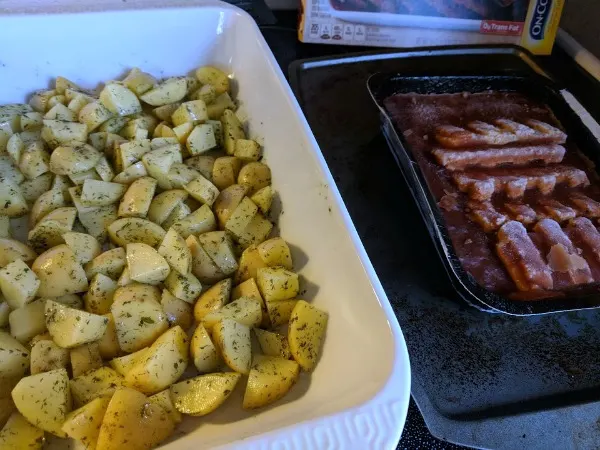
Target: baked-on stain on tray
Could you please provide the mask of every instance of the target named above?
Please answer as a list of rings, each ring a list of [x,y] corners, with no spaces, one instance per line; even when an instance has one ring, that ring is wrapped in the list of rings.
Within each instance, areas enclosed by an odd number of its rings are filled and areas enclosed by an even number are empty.
[[[599,288],[600,284],[600,234],[597,227],[600,214],[600,182],[595,168],[600,154],[600,146],[550,81],[541,77],[493,76],[405,77],[393,74],[375,74],[369,81],[369,88],[384,117],[384,133],[405,176],[455,287],[468,302],[477,307],[515,314],[529,314],[600,306]],[[555,231],[551,236],[543,231],[551,228]]]

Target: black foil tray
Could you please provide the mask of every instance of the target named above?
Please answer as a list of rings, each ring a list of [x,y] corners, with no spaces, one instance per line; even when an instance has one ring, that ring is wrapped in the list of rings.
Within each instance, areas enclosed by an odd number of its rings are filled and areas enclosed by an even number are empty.
[[[368,79],[368,88],[381,113],[383,133],[404,176],[451,281],[460,296],[470,304],[484,311],[521,315],[540,314],[600,307],[600,284],[596,283],[567,291],[562,295],[546,299],[526,300],[514,300],[486,289],[477,283],[473,276],[464,269],[455,251],[446,227],[442,213],[408,145],[388,114],[383,103],[385,99],[397,93],[435,94],[469,92],[474,93],[489,90],[507,92],[518,92],[548,106],[565,128],[570,138],[587,157],[600,167],[600,144],[559,92],[561,88],[547,78],[533,72],[517,74],[477,75],[477,67],[472,67],[473,75],[447,76],[407,76],[396,73],[376,73]]]

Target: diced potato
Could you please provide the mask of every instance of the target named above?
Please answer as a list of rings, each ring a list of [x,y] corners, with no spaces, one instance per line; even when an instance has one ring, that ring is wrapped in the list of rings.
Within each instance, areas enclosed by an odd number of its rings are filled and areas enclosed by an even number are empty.
[[[17,184],[11,181],[5,179],[0,185],[0,214],[10,217],[18,217],[24,215],[29,209],[29,208],[21,190]]]
[[[171,166],[169,172],[168,177],[172,187],[177,189],[181,188],[188,183],[202,175],[199,172],[183,163],[176,163]]]
[[[109,404],[111,397],[108,396],[104,397],[99,397],[86,404],[80,408],[68,414],[61,430],[69,437],[81,443],[87,449],[95,449],[104,416]]]
[[[186,330],[191,326],[193,318],[191,310],[191,305],[183,300],[174,296],[166,289],[164,289],[161,298],[161,305],[168,319],[170,326],[180,326]]]
[[[257,191],[251,196],[251,200],[257,205],[263,214],[267,215],[269,212],[273,201],[274,193],[272,186],[269,185]]]
[[[46,332],[45,313],[45,300],[38,299],[18,309],[13,310],[9,315],[9,322],[11,333],[19,342],[24,343],[28,342],[35,336]]]
[[[25,149],[25,146],[19,134],[13,134],[8,140],[6,144],[6,151],[11,160],[14,165],[18,165],[21,158],[21,156]]]
[[[9,395],[8,397],[0,397],[0,430],[6,425],[10,418],[13,413],[17,412],[13,402]],[[0,447],[3,442],[6,444],[3,440],[1,430],[0,433]]]
[[[217,147],[217,142],[214,131],[214,127],[210,124],[203,124],[196,125],[186,138],[186,147],[190,155],[198,155],[204,153]]]
[[[100,273],[110,278],[115,279],[120,275],[126,265],[126,256],[125,249],[119,247],[102,253],[96,257],[90,262],[85,265],[85,273],[88,279],[92,279],[96,274]]]
[[[228,156],[224,157],[216,158],[213,168],[212,177],[212,181],[219,190],[222,190],[235,184],[236,180],[241,168],[242,160],[234,156]]]
[[[28,112],[21,115],[21,131],[32,131],[41,129],[43,125],[43,115],[38,112]]]
[[[252,409],[262,407],[270,404],[282,398],[292,387],[297,381],[299,374],[299,365],[294,361],[278,357],[261,357],[250,371],[243,402],[243,409]]]
[[[156,393],[166,388],[178,380],[187,368],[189,348],[189,342],[186,334],[180,326],[175,326],[167,331],[156,340],[149,349],[148,353],[135,364],[127,374],[125,378],[127,384],[145,393]]]
[[[225,318],[234,320],[246,326],[252,327],[260,325],[262,318],[262,313],[261,302],[255,298],[242,297],[224,306],[220,309],[206,314],[202,319],[202,323],[207,330],[211,330],[219,321]]]
[[[206,66],[196,69],[196,77],[201,84],[204,85],[208,84],[214,86],[216,94],[221,94],[229,91],[230,86],[229,79],[226,73],[212,66]]]
[[[5,299],[11,308],[15,309],[23,306],[34,299],[40,285],[40,281],[34,272],[21,260],[17,260],[0,269],[0,288]]]
[[[186,191],[179,189],[174,189],[172,190],[168,190],[157,195],[152,201],[149,207],[148,214],[148,219],[157,224],[161,225],[168,217],[177,205],[185,200],[188,196]]]
[[[127,124],[129,120],[127,117],[117,116],[111,118],[98,127],[100,131],[104,131],[108,133],[119,133]]]
[[[81,265],[91,261],[101,253],[101,247],[97,240],[94,237],[84,233],[70,232],[66,232],[62,236],[66,244],[73,252],[77,260]]]
[[[115,323],[112,314],[108,313],[103,316],[108,319],[107,327],[105,332],[103,336],[98,341],[97,340],[100,354],[103,359],[109,359],[113,358],[119,354],[121,350],[118,342]]]
[[[103,206],[117,203],[125,193],[127,189],[123,184],[92,180],[84,180],[81,196],[81,201],[84,206]]]
[[[125,116],[138,113],[142,111],[141,105],[135,93],[121,84],[113,83],[111,84],[107,84],[101,92],[99,98],[101,103],[111,112],[120,116]]]
[[[220,120],[209,120],[205,123],[212,125],[213,126],[213,130],[217,144],[218,148],[223,146],[223,126]],[[225,96],[229,97],[228,96],[228,94],[223,94],[219,97]],[[211,105],[212,108],[215,105]],[[209,115],[210,117],[210,113],[209,111]]]
[[[74,294],[66,294],[66,295],[55,297],[50,298],[46,298],[62,304],[68,307],[75,309],[83,309],[83,301],[78,295]]]
[[[95,167],[96,172],[102,181],[108,182],[113,180],[115,174],[112,168],[107,159],[103,155]]]
[[[215,263],[203,248],[196,236],[191,235],[186,239],[186,243],[192,254],[192,272],[202,283],[211,284],[221,280],[226,277],[226,276]]]
[[[184,186],[184,189],[194,198],[204,204],[211,206],[214,202],[220,191],[209,181],[203,177],[199,177],[191,182]]]
[[[162,227],[167,230],[171,228],[178,221],[182,220],[192,212],[185,201],[177,204],[173,210],[162,224]]]
[[[49,109],[48,104],[49,99],[57,94],[57,90],[41,90],[34,93],[29,100],[29,104],[37,112],[43,113]]]
[[[64,348],[71,348],[98,340],[104,335],[108,323],[108,319],[102,316],[70,308],[48,299],[45,306],[46,324],[47,328],[55,343]]]
[[[201,295],[194,306],[194,317],[196,321],[200,323],[207,315],[220,309],[230,301],[232,282],[229,278],[219,282],[212,286]]]
[[[195,366],[200,373],[206,373],[214,371],[220,366],[221,360],[216,348],[204,326],[200,323],[196,328],[192,336],[190,344],[190,352]]]
[[[52,108],[58,104],[66,105],[67,101],[66,96],[62,95],[55,95],[48,100],[48,108],[52,109]]]
[[[26,201],[32,203],[44,193],[51,189],[53,177],[53,173],[47,172],[31,180],[27,180],[21,183],[20,187],[22,194]]]
[[[4,331],[0,331],[0,373],[2,374],[2,378],[20,378],[26,373],[30,366],[30,355],[28,351],[20,342]]]
[[[112,359],[109,363],[111,367],[121,375],[125,377],[134,366],[140,361],[148,355],[150,347],[145,347],[133,353],[127,355]]]
[[[225,402],[237,384],[241,377],[240,373],[229,372],[224,373],[214,373],[203,375],[174,384],[171,388],[171,393],[175,406],[179,412],[195,416],[204,416],[214,411]]]
[[[71,391],[73,398],[74,405],[77,407],[84,405],[99,397],[109,396],[115,392],[115,390],[125,386],[123,378],[114,370],[108,367],[102,367],[74,378],[70,382]]]
[[[251,222],[258,212],[258,207],[248,197],[244,197],[230,216],[225,224],[225,230],[232,234],[238,240],[243,236],[248,226]]]
[[[214,203],[214,208],[216,216],[217,216],[220,228],[224,228],[227,221],[231,215],[236,209],[248,191],[246,186],[234,184],[222,190]]]
[[[100,101],[95,101],[87,104],[79,111],[78,120],[87,127],[87,131],[90,132],[99,127],[99,126],[113,117],[113,113]]]
[[[69,143],[72,145],[66,145],[55,148],[50,158],[50,170],[54,173],[60,175],[71,175],[87,171],[93,169],[97,164],[102,156],[102,154],[92,146],[87,144]]]
[[[86,373],[92,370],[95,370],[102,367],[103,363],[98,344],[97,342],[93,342],[71,349],[70,354],[71,365],[73,374],[73,377],[77,377]]]
[[[76,121],[77,117],[75,113],[65,105],[58,103],[51,108],[44,116],[44,119],[48,119],[64,121]],[[74,104],[74,109],[79,107]]]
[[[86,273],[73,252],[67,245],[61,244],[48,250],[39,256],[32,265],[32,269],[40,280],[40,285],[36,295],[42,297],[53,297],[87,291],[88,285]]]
[[[178,139],[175,137],[156,137],[151,140],[151,150],[155,150],[159,148],[179,143]]]
[[[44,431],[28,422],[19,412],[13,412],[5,425],[0,432],[0,448],[7,449],[20,449],[41,450],[44,442]]]
[[[89,169],[91,170],[70,175],[68,177],[74,185],[78,186],[82,186],[86,180],[96,180],[100,181],[100,178],[95,169]]]
[[[150,90],[140,96],[140,99],[146,103],[153,106],[162,106],[178,102],[184,98],[188,88],[186,78],[178,77],[180,78],[169,78],[156,85]]]
[[[293,299],[291,300],[287,300],[269,301],[265,302],[266,304],[270,322],[274,328],[288,323],[290,319],[291,313],[298,301],[298,300]]]
[[[176,109],[181,105],[178,101],[173,103],[160,106],[154,109],[153,110],[154,115],[159,119],[166,122],[171,122],[171,116]]]
[[[140,218],[124,218],[114,221],[108,228],[108,232],[111,239],[116,245],[124,246],[130,243],[136,243],[141,242],[153,247],[158,246],[164,238],[166,231],[158,225],[148,220]]]
[[[18,167],[18,162],[14,164],[9,156],[5,154],[0,154],[0,178],[14,183],[19,184],[25,180],[24,175]]]
[[[242,160],[247,162],[254,161],[259,161],[262,156],[262,150],[260,146],[257,142],[253,140],[243,139],[236,139],[234,146],[234,156]]]
[[[223,231],[215,231],[211,232],[205,233],[198,237],[198,240],[205,251],[225,275],[230,275],[234,273],[238,270],[238,264],[236,260],[231,239],[227,233]]]
[[[36,253],[27,245],[16,240],[5,238],[0,238],[0,267],[4,267],[14,261],[19,260],[26,262],[31,262],[37,257]]]
[[[65,227],[57,221],[44,218],[28,233],[28,241],[36,252],[40,253],[45,251],[50,248],[64,243],[64,239],[62,238],[62,234],[71,230],[71,227]]]
[[[206,84],[189,95],[192,100],[200,100],[204,101],[207,105],[215,101],[217,95],[215,87],[209,84]]]
[[[153,284],[158,284],[167,278],[171,269],[165,259],[154,249],[148,245],[143,243],[132,243],[127,245],[126,252],[127,265],[131,279],[140,283]]]
[[[67,89],[78,91],[83,91],[83,89],[73,82],[64,77],[58,76],[55,81],[55,89],[58,94],[62,94],[64,95]]]
[[[208,205],[203,205],[195,211],[174,223],[171,227],[177,231],[182,237],[186,239],[193,234],[202,234],[207,232],[216,230],[217,226],[214,214]]]
[[[237,236],[238,243],[243,247],[247,247],[251,245],[259,244],[267,239],[273,228],[273,224],[264,217],[261,213],[256,213],[241,235]]]
[[[266,305],[261,295],[258,287],[254,278],[251,278],[241,283],[232,290],[231,296],[231,300],[236,300],[242,297],[251,298],[256,299],[260,303],[262,311],[262,320],[260,326],[264,328],[270,327],[270,321]]]
[[[173,130],[167,123],[163,121],[158,124],[155,128],[153,134],[153,138],[171,138],[176,137],[176,136]]]
[[[275,266],[281,266],[290,271],[293,267],[291,252],[286,242],[280,237],[276,237],[260,243],[257,247],[258,252],[265,265],[270,267]]]
[[[240,171],[238,177],[238,184],[243,184],[249,187],[249,195],[252,195],[261,189],[271,184],[271,172],[269,167],[265,164],[258,162],[251,162],[244,166]]]
[[[150,139],[136,139],[134,140],[121,143],[115,148],[115,154],[114,158],[115,168],[119,173],[125,170],[130,166],[142,159],[144,155],[151,151]]]
[[[291,313],[289,324],[289,332],[288,337],[290,350],[293,357],[305,371],[312,371],[316,365],[318,359],[328,320],[328,314],[311,305],[303,300],[299,300]]]
[[[193,304],[200,294],[202,289],[202,286],[199,280],[191,273],[187,273],[184,275],[175,271],[171,271],[171,272],[164,282],[165,287],[176,297],[181,299],[191,304]]]
[[[154,286],[138,284],[133,284],[117,289],[111,309],[115,322],[119,344],[122,350],[128,352],[136,351],[149,345],[168,328],[168,320],[160,304],[160,291]]]
[[[120,388],[114,394],[105,413],[99,434],[96,448],[106,450],[120,450],[124,448],[139,449],[147,449],[154,448],[174,432],[175,423],[161,406],[149,400],[145,395],[131,388]]]
[[[93,98],[84,94],[78,94],[72,98],[68,103],[67,108],[72,114],[72,121],[77,121],[79,113],[83,107],[94,100]],[[53,118],[51,117],[45,117],[48,118]],[[67,117],[66,115],[62,117]]]
[[[282,267],[264,267],[258,269],[256,275],[257,283],[263,297],[267,302],[291,299],[297,296],[299,291],[299,284],[298,275]]]
[[[9,322],[9,315],[11,310],[8,304],[0,299],[0,328],[4,328],[8,326]]]
[[[98,207],[90,211],[82,212],[78,207],[78,217],[81,223],[89,234],[101,242],[105,242],[108,232],[107,227],[117,219],[117,205],[106,205],[108,206]]]
[[[198,124],[208,120],[206,105],[203,100],[193,100],[182,103],[173,113],[171,117],[172,123],[176,126],[186,123]]]
[[[112,304],[114,294],[117,288],[117,283],[107,276],[101,273],[96,273],[91,280],[88,292],[84,295],[85,309],[90,313],[103,315],[108,313]]]
[[[249,374],[252,358],[250,329],[249,327],[234,320],[225,318],[216,323],[213,329],[213,337],[216,345],[226,364],[233,370],[240,373],[245,374]]]
[[[65,436],[61,428],[67,414],[71,409],[71,399],[68,375],[63,368],[22,378],[12,391],[12,398],[19,412],[32,424],[43,430],[61,437]]]
[[[170,189],[171,186],[168,180],[168,174],[171,166],[175,163],[181,163],[182,159],[179,144],[176,145],[166,146],[152,151],[144,155],[142,159],[148,173],[151,176],[157,180],[159,186],[163,189]]]
[[[182,420],[182,416],[180,412],[176,409],[171,397],[170,389],[165,389],[165,390],[151,396],[149,398],[150,401],[157,404],[163,408],[167,413],[173,422],[179,424]]]
[[[280,357],[286,359],[290,359],[291,355],[287,337],[277,333],[255,328],[254,331],[262,351],[266,356]]]
[[[245,139],[246,137],[243,127],[236,115],[231,109],[225,109],[222,114],[221,120],[223,125],[223,145],[225,150],[228,155],[233,155],[235,150],[235,141],[238,139]]]
[[[185,277],[191,270],[191,265],[192,261],[191,252],[187,246],[184,239],[179,235],[175,229],[170,229],[166,235],[158,249],[158,253],[165,258],[165,259],[174,270],[173,273],[178,273]],[[201,286],[200,284],[196,279],[195,281],[201,290]],[[172,280],[172,282],[177,283],[177,280]],[[176,275],[171,274],[170,276],[175,277]],[[191,284],[186,282],[186,285]]]
[[[66,368],[69,363],[69,350],[58,346],[51,340],[39,340],[32,346],[31,353],[31,364],[30,368],[31,374],[36,374],[53,370]]]
[[[19,164],[19,168],[21,172],[28,180],[32,180],[42,175],[50,170],[49,164],[50,156],[41,142],[38,142],[27,145],[22,153]]]
[[[152,89],[155,84],[157,80],[151,75],[137,68],[133,68],[129,73],[123,80],[123,84],[129,89],[139,96]]]
[[[191,168],[199,172],[202,176],[210,181],[212,180],[212,174],[213,168],[216,158],[210,155],[197,155],[186,159],[185,164]]]
[[[116,175],[112,181],[118,183],[129,185],[135,180],[148,175],[145,167],[143,162],[139,161]]]
[[[156,189],[157,183],[153,178],[147,177],[142,177],[132,182],[120,203],[118,213],[119,217],[134,217],[145,218],[148,213]]]
[[[182,145],[186,144],[187,140],[189,136],[195,128],[194,124],[191,122],[185,122],[173,128],[172,132],[178,143],[182,144]],[[186,152],[189,153],[189,150]]]

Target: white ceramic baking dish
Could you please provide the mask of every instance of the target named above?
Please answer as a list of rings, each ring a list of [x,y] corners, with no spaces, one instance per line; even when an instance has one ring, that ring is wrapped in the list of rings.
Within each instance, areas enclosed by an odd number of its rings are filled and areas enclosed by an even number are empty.
[[[93,87],[100,81],[122,76],[128,68],[136,66],[153,74],[166,76],[183,74],[205,63],[217,64],[232,72],[243,110],[249,115],[249,134],[264,143],[266,159],[273,171],[273,183],[281,198],[282,210],[279,221],[282,236],[293,245],[294,260],[302,275],[306,297],[331,314],[321,361],[311,377],[304,376],[289,395],[272,407],[250,413],[241,410],[241,391],[213,414],[202,418],[187,418],[176,437],[166,444],[166,448],[214,448],[221,445],[233,448],[323,449],[381,449],[395,447],[404,425],[410,393],[410,367],[405,342],[386,296],[361,243],[317,144],[285,79],[253,20],[243,11],[223,3],[202,3],[170,4],[119,0],[115,2],[65,2],[5,1],[0,4],[0,61],[0,103],[20,102],[33,90],[48,86],[55,75],[63,75],[84,86]]]

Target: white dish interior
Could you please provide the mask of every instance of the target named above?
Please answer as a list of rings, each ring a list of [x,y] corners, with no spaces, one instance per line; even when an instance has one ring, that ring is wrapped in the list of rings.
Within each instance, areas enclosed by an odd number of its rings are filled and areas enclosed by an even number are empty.
[[[9,43],[0,49],[0,103],[21,102],[34,90],[47,87],[56,75],[62,75],[86,87],[95,87],[98,82],[123,76],[128,69],[136,66],[156,76],[182,75],[203,64],[214,64],[229,70],[235,79],[242,108],[248,112],[250,134],[264,144],[266,160],[272,169],[274,186],[282,199],[282,213],[279,219],[281,234],[293,247],[295,265],[304,279],[305,297],[331,314],[321,361],[311,377],[304,375],[288,396],[271,407],[251,413],[241,410],[241,392],[232,396],[222,408],[208,416],[184,421],[181,434],[169,444],[169,448],[210,448],[228,443],[238,448],[242,438],[245,445],[284,448],[383,448],[395,446],[404,423],[410,390],[410,368],[405,344],[393,313],[355,231],[318,147],[282,74],[252,19],[239,10],[219,2],[185,8],[140,9],[72,14],[67,11],[59,14],[9,15],[0,17],[0,42]]]

